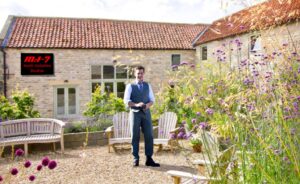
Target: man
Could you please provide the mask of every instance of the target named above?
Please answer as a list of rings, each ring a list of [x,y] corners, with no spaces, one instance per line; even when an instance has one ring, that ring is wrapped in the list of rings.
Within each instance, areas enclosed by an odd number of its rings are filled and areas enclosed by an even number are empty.
[[[140,126],[144,134],[145,148],[146,161],[145,166],[160,167],[160,164],[154,162],[152,158],[153,152],[153,131],[151,117],[150,108],[153,104],[155,100],[151,86],[147,82],[143,82],[145,70],[143,66],[138,66],[134,69],[135,78],[136,78],[135,82],[126,86],[124,97],[124,102],[130,109],[132,141],[132,153],[134,157],[133,166],[139,166],[139,150],[140,130]]]

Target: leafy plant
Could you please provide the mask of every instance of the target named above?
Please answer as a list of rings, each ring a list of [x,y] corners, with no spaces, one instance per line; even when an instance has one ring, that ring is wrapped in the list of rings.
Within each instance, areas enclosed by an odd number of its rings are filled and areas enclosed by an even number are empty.
[[[112,115],[118,112],[126,111],[125,104],[124,104],[122,99],[117,97],[112,93],[107,94],[106,92],[101,92],[101,89],[98,85],[92,95],[91,101],[87,104],[87,108],[84,112],[83,114],[88,117],[96,117],[101,115],[102,114]]]
[[[0,116],[2,120],[11,119],[33,118],[41,117],[38,111],[34,109],[34,98],[27,90],[21,91],[17,89],[18,90],[14,90],[11,96],[12,102],[11,102],[3,96],[0,96]]]

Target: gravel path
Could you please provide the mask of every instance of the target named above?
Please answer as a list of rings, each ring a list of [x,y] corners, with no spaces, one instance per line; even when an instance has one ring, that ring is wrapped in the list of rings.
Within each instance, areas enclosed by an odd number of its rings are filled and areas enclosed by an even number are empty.
[[[171,170],[178,170],[192,172],[196,171],[191,164],[189,164],[182,151],[177,151],[175,154],[168,150],[163,150],[155,154],[153,157],[155,161],[161,164],[160,168],[145,167],[145,160],[143,144],[140,145],[140,166],[136,168],[132,168],[132,158],[131,151],[129,146],[122,146],[122,149],[118,149],[117,152],[108,153],[106,146],[100,147],[88,147],[84,149],[80,148],[76,149],[67,149],[64,155],[52,152],[42,152],[30,154],[28,159],[31,160],[32,164],[31,168],[26,169],[22,166],[24,159],[21,161],[11,161],[7,156],[4,158],[0,158],[0,174],[4,176],[7,182],[7,177],[11,177],[11,181],[8,183],[31,183],[28,179],[29,174],[35,174],[37,179],[32,183],[59,183],[64,184],[68,183],[77,184],[81,184],[85,183],[92,184],[150,184],[165,184],[172,183],[172,179],[166,174],[166,171]],[[43,156],[47,156],[57,161],[58,165],[54,170],[49,170],[48,168],[44,168],[39,172],[36,171],[36,167]],[[22,168],[17,176],[5,175],[12,167]]]

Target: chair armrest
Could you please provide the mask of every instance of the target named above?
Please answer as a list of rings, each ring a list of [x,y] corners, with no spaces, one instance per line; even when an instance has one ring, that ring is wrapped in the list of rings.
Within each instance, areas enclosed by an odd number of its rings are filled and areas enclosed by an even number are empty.
[[[173,177],[184,178],[192,179],[197,181],[216,181],[220,179],[215,178],[211,178],[203,176],[197,175],[191,174],[193,173],[178,171],[174,170],[171,170],[167,171],[167,174]]]
[[[170,133],[175,133],[179,131],[180,127],[178,127],[170,131]]]
[[[105,131],[105,133],[109,133],[113,132],[114,127],[112,126],[108,127]]]

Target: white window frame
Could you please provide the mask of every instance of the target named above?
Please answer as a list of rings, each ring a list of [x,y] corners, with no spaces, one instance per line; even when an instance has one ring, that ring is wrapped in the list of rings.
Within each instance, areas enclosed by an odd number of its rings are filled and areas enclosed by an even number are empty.
[[[254,35],[250,35],[249,42],[249,51],[250,53],[254,53],[262,51],[262,46],[261,35],[257,35],[253,34]],[[255,41],[253,49],[251,48],[252,46],[252,38],[255,37],[256,37],[256,41]]]
[[[76,117],[80,115],[79,113],[80,111],[80,106],[79,101],[80,103],[79,96],[79,87],[76,85],[60,85],[58,86],[54,86],[53,92],[54,96],[54,113],[54,117],[61,118],[65,118],[65,117],[69,118],[72,117]],[[64,93],[65,113],[64,115],[58,115],[57,112],[57,89],[59,89],[60,88],[64,88]],[[69,96],[68,89],[70,88],[75,88],[76,107],[76,113],[74,114],[69,114],[69,106],[68,99],[69,101],[68,94]]]
[[[113,83],[113,92],[117,97],[117,83],[120,82],[124,82],[125,84],[129,82],[131,80],[135,78],[129,78],[129,73],[127,70],[127,77],[123,79],[117,79],[117,68],[119,65],[102,64],[100,65],[90,65],[90,84],[91,88],[90,92],[92,95],[93,90],[93,86],[92,88],[93,83],[100,83],[101,85],[101,92],[103,93],[105,90],[104,85],[101,84],[109,83]],[[105,79],[103,78],[104,66],[113,66],[114,68],[114,78],[112,79]],[[92,79],[92,67],[95,66],[101,66],[101,79]],[[129,67],[133,67],[136,65],[122,65],[128,68]]]

